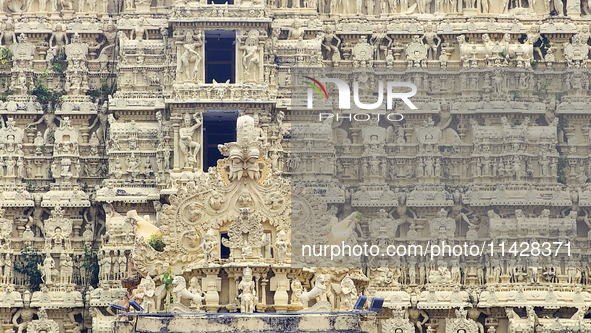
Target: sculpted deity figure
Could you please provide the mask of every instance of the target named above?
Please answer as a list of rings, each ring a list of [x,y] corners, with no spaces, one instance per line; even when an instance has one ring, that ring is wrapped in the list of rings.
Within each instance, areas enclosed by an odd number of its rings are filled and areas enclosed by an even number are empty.
[[[244,71],[244,75],[252,79],[256,78],[256,74],[252,73],[251,74],[251,70],[254,66],[257,69],[260,61],[259,57],[258,36],[258,32],[254,31],[254,33],[250,32],[248,37],[245,42],[244,45],[240,46],[240,50],[243,52],[242,57],[242,64]]]
[[[140,171],[139,167],[140,161],[138,157],[137,156],[136,157],[134,152],[132,152],[131,155],[126,158],[127,168],[127,173],[133,175],[131,176],[135,178],[139,175]]]
[[[108,59],[113,57],[113,49],[115,48],[116,44],[117,31],[115,26],[111,20],[105,26],[103,34],[105,38],[105,45],[101,51],[98,59],[102,61],[108,61]],[[108,1],[104,1],[103,3],[108,4]],[[103,11],[106,12],[106,9]]]
[[[241,291],[240,298],[240,305],[242,313],[250,313],[254,312],[254,309],[256,297],[255,283],[253,280],[252,271],[249,267],[245,267],[243,271],[243,277],[241,281],[238,286],[238,290]]]
[[[37,312],[35,309],[30,308],[30,292],[27,290],[23,295],[23,301],[24,307],[18,310],[14,315],[12,319],[12,323],[14,327],[18,329],[17,333],[21,333],[27,329],[28,324],[30,324]],[[19,324],[19,318],[21,321]]]
[[[73,266],[74,264],[72,260],[71,256],[64,253],[63,252],[60,256],[60,283],[65,284],[70,284],[73,272]]]
[[[374,56],[376,60],[382,60],[382,53],[385,60],[386,51],[389,50],[393,42],[393,41],[388,35],[386,31],[386,27],[381,24],[378,24],[376,33],[373,34],[369,42],[373,45],[374,51]],[[383,45],[385,40],[389,41],[387,45]]]
[[[47,285],[53,284],[52,277],[52,271],[55,267],[55,262],[50,253],[46,253],[46,256],[43,262],[43,265],[39,264],[38,263],[38,268],[41,272],[42,276],[42,281]]]
[[[291,285],[292,294],[291,297],[291,304],[301,304],[301,299],[299,298],[302,294],[304,289],[303,288],[301,282],[296,278],[292,280]]]
[[[56,119],[61,122],[63,120],[58,116],[57,116],[53,113],[48,112],[48,113],[43,114],[38,120],[26,126],[26,129],[28,129],[43,122],[45,123],[46,127],[43,138],[46,143],[53,143],[53,141],[48,141],[49,137],[52,136],[55,131],[58,127],[54,122]]]
[[[144,26],[144,19],[140,17],[134,26],[134,27],[132,31],[132,35],[131,38],[133,38],[137,41],[142,40],[146,40],[147,38],[145,30],[146,30]]]
[[[353,311],[354,302],[357,298],[357,290],[354,283],[352,279],[347,275],[341,282],[341,290],[340,294],[341,302],[341,311]]]
[[[293,40],[299,40],[301,36],[302,38],[305,34],[305,30],[302,26],[302,24],[300,20],[296,18],[293,22],[288,35],[288,39]]]
[[[14,22],[12,19],[8,19],[4,25],[1,33],[0,34],[0,44],[8,46],[17,42],[16,37],[16,35],[14,31]]]
[[[423,35],[421,39],[425,40],[428,47],[427,51],[431,60],[435,60],[437,55],[438,49],[441,43],[441,39],[436,32],[433,31],[433,25],[429,23],[426,27],[426,31]]]
[[[188,291],[192,294],[197,296],[198,295],[200,297],[194,297],[191,301],[191,307],[196,309],[198,311],[200,310],[204,296],[202,291],[200,285],[199,281],[197,277],[194,276],[190,279]]]
[[[187,80],[194,81],[198,83],[201,82],[199,67],[202,59],[199,48],[204,44],[203,33],[199,31],[195,37],[192,31],[188,30],[185,35],[185,41],[183,45],[183,51],[178,58],[177,67],[177,75],[180,80],[184,74]],[[195,63],[191,69],[190,63]]]
[[[418,298],[417,300],[417,295],[413,293],[410,297],[411,307],[406,310],[406,315],[410,320],[411,322],[415,324],[419,332],[422,332],[422,328],[425,323],[429,320],[429,317],[425,311],[417,308]],[[422,315],[423,319],[421,321],[420,318]]]
[[[191,117],[187,112],[184,117],[184,125],[179,130],[180,139],[179,141],[180,149],[185,157],[185,165],[190,167],[194,166],[197,160],[197,155],[199,152],[201,145],[197,142],[193,140],[193,136],[195,132],[201,125],[201,120],[198,113],[194,114],[193,118],[196,124],[192,125]]]
[[[98,123],[98,127],[95,133],[96,133],[101,144],[104,144],[106,141],[106,131],[108,120],[108,102],[105,101],[97,114],[97,115],[93,122],[89,127],[85,128],[86,131],[91,131]]]
[[[155,303],[156,305],[156,287],[154,282],[152,278],[148,275],[145,280],[144,285],[144,290],[143,301],[142,305],[146,313],[156,313]]]
[[[213,262],[215,253],[214,252],[217,243],[216,241],[215,232],[214,230],[210,228],[204,236],[203,242],[202,242],[199,247],[204,251],[201,255],[204,259],[205,263],[209,263]]]
[[[0,271],[2,263],[4,267],[4,271],[2,275],[1,274],[2,280],[1,278],[2,283],[7,284],[9,285],[13,283],[12,276],[12,269],[13,269],[12,265],[11,254],[6,252],[6,256],[4,260],[2,260],[0,255]]]
[[[322,43],[322,47],[326,50],[327,56],[332,62],[333,66],[338,67],[341,60],[341,53],[339,50],[339,45],[341,45],[341,40],[334,32],[333,28],[327,25],[324,29],[324,39]],[[336,41],[336,44],[333,44],[333,41]]]
[[[275,252],[277,260],[279,264],[283,264],[285,261],[286,255],[288,251],[289,243],[286,232],[282,230],[278,232],[276,241],[274,245]]]

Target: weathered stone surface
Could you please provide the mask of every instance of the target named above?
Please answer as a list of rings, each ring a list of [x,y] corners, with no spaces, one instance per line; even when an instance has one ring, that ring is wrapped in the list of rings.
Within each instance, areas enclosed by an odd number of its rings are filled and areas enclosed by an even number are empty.
[[[230,314],[204,315],[191,315],[178,315],[174,317],[140,317],[136,330],[144,332],[168,332],[173,333],[196,332],[258,332],[262,333],[287,332],[341,332],[358,333],[365,332],[372,333],[377,331],[368,331],[363,329],[360,317],[356,314],[280,314],[252,315]],[[126,322],[116,322],[113,332],[120,333],[128,332],[130,325]]]
[[[110,310],[111,302],[128,307],[126,295],[152,312],[231,312],[220,316],[140,317],[139,332],[469,332],[590,332],[591,280],[591,160],[591,119],[588,69],[591,9],[586,1],[328,0],[231,1],[222,5],[203,1],[11,0],[0,2],[0,229],[0,319],[5,333],[131,333],[134,324]],[[314,109],[307,109],[305,76],[321,79],[340,69],[339,79],[360,82],[361,103],[372,104],[379,81],[409,82],[418,88],[412,100],[417,110],[399,102],[393,108],[405,121],[372,120],[353,124],[335,119],[318,119],[318,112],[331,112],[339,91],[327,83],[326,100],[314,99]],[[491,248],[498,254],[439,258],[403,256],[345,257],[310,262],[301,257],[301,246],[351,244],[422,246],[443,241]],[[386,298],[377,321],[364,321],[352,314],[313,314],[317,311],[350,311],[358,295]],[[235,138],[212,144],[213,118],[236,117],[236,125],[218,131]],[[210,76],[225,71],[208,65],[229,55],[228,77]],[[229,47],[212,56],[207,49],[221,39],[231,38]],[[551,255],[535,256],[531,249],[537,244],[551,243]],[[526,256],[508,256],[511,244],[529,248]],[[145,240],[161,233],[163,245]],[[215,148],[224,158],[212,162]],[[299,313],[286,315],[258,314],[264,312]]]

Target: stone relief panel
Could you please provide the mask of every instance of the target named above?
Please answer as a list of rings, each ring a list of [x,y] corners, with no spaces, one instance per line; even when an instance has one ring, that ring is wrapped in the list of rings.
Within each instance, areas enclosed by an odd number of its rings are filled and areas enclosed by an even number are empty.
[[[350,311],[357,295],[386,298],[379,330],[391,332],[546,332],[588,330],[590,202],[588,88],[589,10],[587,2],[470,1],[236,1],[226,4],[174,1],[38,1],[11,1],[1,4],[0,105],[0,308],[6,332],[109,332],[117,316],[108,309],[111,303],[135,299],[151,312],[235,312]],[[373,257],[371,262],[339,255],[325,268],[325,260],[303,265],[298,248],[305,244],[421,245],[442,240],[473,245],[488,241],[497,250],[502,242],[524,242],[531,248],[550,239],[572,244],[572,256],[522,258],[494,255],[481,258]],[[312,68],[309,78],[325,78],[329,67],[340,68],[359,84],[362,104],[374,104],[379,81],[412,82],[417,88],[414,111],[397,102],[392,110],[405,116],[403,122],[380,118],[355,124],[333,117],[316,121],[320,112],[332,110],[338,91],[330,82],[323,103],[314,95],[314,114],[297,98],[290,97],[294,86],[309,87],[298,73],[300,67]],[[239,110],[236,140],[219,144],[223,158],[211,169],[204,168],[208,124],[203,113],[223,109]],[[208,31],[235,31],[233,81],[208,82]],[[160,232],[164,246],[159,251],[145,240]],[[22,270],[28,257],[37,264]],[[162,281],[165,273],[171,276],[169,288]]]

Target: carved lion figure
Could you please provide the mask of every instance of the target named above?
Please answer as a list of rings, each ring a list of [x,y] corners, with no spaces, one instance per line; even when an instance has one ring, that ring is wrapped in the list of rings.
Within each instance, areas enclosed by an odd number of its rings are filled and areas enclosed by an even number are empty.
[[[188,299],[194,302],[197,306],[197,310],[199,310],[201,305],[204,298],[204,294],[199,294],[195,295],[188,291],[186,287],[186,281],[184,277],[180,276],[176,276],[172,281],[173,291],[172,291],[175,303],[180,303],[184,299]]]
[[[305,292],[298,296],[304,305],[304,309],[308,307],[308,303],[310,299],[314,298],[318,301],[326,301],[326,297],[325,293],[326,291],[326,287],[324,275],[320,275],[322,274],[316,276],[315,286],[309,292]]]

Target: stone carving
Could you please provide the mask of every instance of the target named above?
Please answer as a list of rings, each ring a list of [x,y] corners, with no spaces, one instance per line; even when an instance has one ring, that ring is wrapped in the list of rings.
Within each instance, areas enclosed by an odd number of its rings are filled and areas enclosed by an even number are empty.
[[[173,289],[172,293],[174,298],[173,308],[178,311],[182,309],[188,310],[182,312],[189,312],[191,311],[180,302],[184,299],[189,299],[192,303],[197,305],[197,311],[199,310],[203,300],[203,295],[199,294],[194,294],[189,291],[186,287],[186,283],[185,279],[181,276],[177,276],[172,280]]]
[[[326,291],[327,293],[327,288],[325,280],[324,275],[316,275],[316,279],[314,288],[308,292],[304,292],[298,297],[303,304],[304,310],[308,308],[309,304],[308,303],[310,299],[317,299],[317,304],[321,304],[323,302],[327,302]]]
[[[270,3],[215,4],[156,1],[153,7],[145,1],[20,1],[1,3],[3,96],[0,111],[0,306],[13,310],[0,312],[5,331],[58,332],[74,333],[88,329],[108,333],[118,316],[105,315],[126,290],[151,313],[166,311],[273,311],[277,312],[350,310],[356,290],[370,297],[385,297],[382,328],[386,332],[483,331],[585,331],[589,324],[589,225],[590,192],[588,99],[589,9],[587,3],[556,1],[305,1]],[[367,261],[368,270],[344,267],[356,263],[337,257],[331,267],[301,262],[296,253],[302,244],[424,245],[429,241],[499,245],[516,241],[532,246],[552,239],[573,243],[571,258],[512,258],[505,256],[435,260],[407,258]],[[337,118],[313,125],[310,121],[336,101],[336,86],[328,84],[323,104],[314,94],[314,110],[307,110],[292,93],[302,83],[301,68],[311,68],[310,78],[325,78],[329,67],[353,68],[338,75],[359,83],[362,103],[371,103],[379,82],[412,82],[417,87],[412,114],[397,100],[388,111],[404,115],[403,123],[385,120],[348,123]],[[211,30],[236,31],[236,43],[225,51],[235,57],[227,78],[212,80]],[[27,292],[26,277],[17,270],[24,245],[40,251],[41,291]],[[239,111],[236,142],[212,142],[215,131],[210,111]],[[179,293],[173,302],[162,281],[164,275],[190,278],[190,287],[176,280]],[[97,252],[98,278],[84,264],[87,248]],[[144,239],[159,231],[165,248],[157,252]],[[211,149],[219,143],[225,158],[215,161]],[[79,293],[87,289],[86,306]]]
[[[38,319],[36,320],[32,320],[27,326],[27,332],[36,333],[44,332],[53,333],[59,333],[59,324],[53,320],[49,319],[48,318],[45,308],[41,308],[37,313]]]
[[[397,308],[393,310],[394,317],[388,319],[384,322],[384,326],[383,331],[385,332],[392,333],[396,332],[411,333],[415,332],[415,329],[412,323],[406,318],[405,319],[406,311],[402,307],[398,306]]]
[[[229,239],[224,239],[222,242],[225,246],[231,249],[232,254],[236,253],[233,257],[238,257],[242,256],[242,259],[260,256],[260,248],[262,240],[263,230],[262,226],[255,216],[252,216],[250,208],[241,208],[240,213],[229,227],[228,232]]]
[[[69,250],[71,247],[71,239],[72,223],[70,219],[64,217],[64,213],[60,206],[56,206],[51,212],[51,218],[47,219],[44,224],[45,246],[45,251],[52,251],[53,249],[60,250]]]
[[[241,312],[246,313],[250,313],[254,312],[255,307],[256,303],[257,295],[255,287],[255,283],[253,280],[252,271],[249,267],[245,267],[243,271],[243,276],[241,281],[238,285],[238,289],[241,291],[240,298],[240,306]]]
[[[456,318],[446,322],[445,332],[457,332],[461,330],[467,332],[476,333],[480,332],[476,322],[471,319],[467,318],[467,311],[462,308],[456,310]]]
[[[353,63],[355,67],[373,67],[373,49],[367,41],[367,36],[362,36],[359,41],[354,47],[352,51],[353,59],[354,59]]]
[[[203,33],[198,31],[195,36],[191,30],[187,30],[185,33],[185,38],[182,44],[182,52],[181,50],[181,46],[179,46],[177,65],[177,78],[181,81],[186,81],[198,83],[202,83],[201,70],[202,66],[201,62],[203,58],[201,48],[204,44]]]
[[[274,245],[277,261],[280,264],[284,264],[286,260],[286,257],[289,251],[289,240],[285,231],[282,230],[278,232],[276,241],[275,241]]]
[[[340,288],[340,301],[342,311],[353,311],[354,302],[357,298],[357,290],[352,279],[348,275],[341,281]]]
[[[573,67],[577,68],[582,67],[586,67],[588,58],[589,50],[588,46],[581,41],[581,36],[577,34],[572,37],[572,41],[564,47],[565,59],[569,67]]]
[[[242,51],[242,66],[244,70],[243,74],[247,81],[257,82],[258,78],[257,72],[258,72],[260,60],[258,42],[259,44],[259,32],[255,30],[248,31],[248,35],[243,45],[238,48]],[[293,37],[293,32],[289,35]]]
[[[46,256],[43,262],[42,266],[38,264],[38,268],[41,272],[43,282],[47,285],[51,285],[53,282],[53,273],[55,269],[55,262],[52,257],[50,253],[46,253]]]
[[[179,143],[179,147],[184,156],[185,160],[185,166],[190,167],[195,167],[197,162],[197,155],[201,147],[200,143],[194,141],[193,137],[196,131],[201,125],[201,120],[197,113],[193,117],[196,123],[192,124],[191,116],[187,113],[184,117],[184,126],[179,129],[179,134],[180,138]]]
[[[255,136],[254,125],[254,118],[247,116],[240,116],[237,122],[237,142],[229,143],[218,146],[220,152],[229,158],[229,164],[226,171],[230,180],[239,180],[245,177],[255,180],[261,179],[261,172],[259,159],[265,148],[260,140]]]

